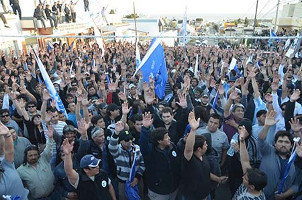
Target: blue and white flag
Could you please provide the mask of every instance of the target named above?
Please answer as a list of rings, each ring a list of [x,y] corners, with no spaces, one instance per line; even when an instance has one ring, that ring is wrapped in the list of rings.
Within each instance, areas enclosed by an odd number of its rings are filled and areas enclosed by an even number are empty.
[[[272,39],[273,37],[275,41],[277,42],[281,41],[276,37],[278,37],[272,29],[270,29],[270,36]]]
[[[212,108],[214,111],[218,100],[219,95],[219,91],[217,90],[214,101],[212,107]]]
[[[2,109],[8,109],[9,111],[9,95],[7,94],[5,94],[3,98],[3,102]]]
[[[165,95],[165,88],[168,78],[165,59],[164,54],[164,50],[161,44],[160,45],[161,40],[157,38],[154,38],[149,49],[144,57],[141,62],[139,66],[136,70],[133,76],[135,76],[138,71],[141,70],[143,77],[143,81],[150,83],[149,82],[149,77],[151,76],[154,81],[155,79],[155,94],[161,99],[163,99]]]
[[[187,42],[187,8],[186,6],[184,15],[183,20],[182,27],[180,33],[180,34],[182,37],[183,46],[185,47]]]
[[[52,43],[50,41],[47,45],[47,50],[48,54],[53,48],[54,50],[54,47]]]
[[[284,50],[288,48],[289,47],[291,43],[290,44],[290,39],[287,39],[287,40],[283,48]]]
[[[239,71],[237,65],[237,60],[233,57],[231,62],[229,66],[229,70],[232,71],[230,70],[235,70],[237,75],[239,74]]]
[[[291,157],[290,157],[286,166],[286,168],[282,178],[281,181],[280,185],[278,189],[278,194],[281,194],[283,191],[284,185],[289,172],[291,166],[295,159],[297,155],[296,151],[293,153],[292,153]]]
[[[141,61],[140,55],[138,47],[138,45],[136,42],[136,67],[137,69]]]
[[[41,74],[44,80],[44,82],[49,93],[53,101],[55,100],[56,102],[56,108],[63,113],[67,118],[67,113],[59,95],[55,89],[52,82],[51,81],[48,74],[43,65],[43,64],[40,59],[37,55],[35,51],[36,50],[33,50],[35,58],[39,67]]]
[[[195,65],[194,74],[195,78],[199,79],[198,78],[198,54],[196,54],[196,61]]]
[[[253,63],[253,57],[254,56],[250,55],[246,62],[246,66],[248,63]]]
[[[68,48],[69,51],[72,51],[74,47],[75,41],[77,40],[74,40]]]

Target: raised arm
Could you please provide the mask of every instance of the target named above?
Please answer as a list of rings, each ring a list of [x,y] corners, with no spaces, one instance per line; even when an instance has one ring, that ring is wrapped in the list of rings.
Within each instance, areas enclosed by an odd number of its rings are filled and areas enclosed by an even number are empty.
[[[230,112],[230,108],[233,102],[233,99],[234,101],[237,97],[238,99],[238,92],[237,94],[236,90],[233,90],[229,96],[229,97],[225,105],[224,110],[224,116],[225,118],[229,117],[231,113]]]
[[[242,167],[243,173],[243,174],[246,173],[247,169],[251,167],[249,159],[248,151],[247,150],[245,140],[248,136],[249,135],[244,126],[238,129],[239,134],[240,146],[240,159]]]
[[[0,122],[0,137],[4,137],[4,151],[5,159],[9,162],[14,162],[14,147],[13,142],[12,135],[9,131],[9,130],[5,125]]]
[[[277,123],[278,121],[275,120],[276,112],[272,110],[273,111],[268,111],[266,116],[265,123],[263,127],[259,133],[258,138],[262,138],[260,139],[265,140],[267,136],[269,128]]]
[[[189,161],[192,157],[193,153],[193,148],[195,143],[195,139],[196,131],[199,126],[200,119],[199,117],[197,121],[195,118],[194,112],[190,112],[189,115],[188,119],[191,129],[191,130],[188,137],[187,138],[185,146],[184,155],[185,159]]]
[[[47,102],[50,98],[49,91],[48,93],[47,89],[44,89],[43,91],[43,95],[42,100],[43,100],[41,108],[41,120],[45,121],[46,112],[47,106]]]
[[[63,141],[62,148],[65,155],[64,160],[64,169],[68,179],[69,183],[74,186],[78,180],[79,179],[79,175],[78,174],[73,168],[72,156],[71,153],[73,149],[73,142],[70,144],[67,138]]]

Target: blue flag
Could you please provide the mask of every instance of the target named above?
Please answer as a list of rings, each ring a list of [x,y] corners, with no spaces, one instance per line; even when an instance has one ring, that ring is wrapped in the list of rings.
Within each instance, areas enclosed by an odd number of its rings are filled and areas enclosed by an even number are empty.
[[[54,50],[54,47],[52,43],[50,41],[47,45],[47,50],[48,54],[53,48]]]
[[[152,42],[150,43],[152,44],[144,57],[139,66],[136,70],[133,76],[140,70],[141,70],[143,77],[143,81],[150,83],[149,82],[150,75],[155,82],[155,94],[161,99],[163,99],[165,95],[165,88],[168,78],[165,59],[164,54],[164,50],[161,44],[160,43],[160,39],[154,38]]]
[[[277,36],[271,28],[270,30],[270,37],[272,38],[276,38],[274,40],[277,42],[281,41],[277,38],[276,39]]]
[[[137,43],[136,45],[136,68],[139,67],[140,62],[141,62],[140,54],[139,51]]]
[[[212,109],[215,110],[218,99],[219,95],[219,91],[217,89],[217,92],[215,96],[214,103],[213,101]]]
[[[37,55],[35,51],[36,50],[33,50],[35,58],[39,67],[41,74],[44,80],[44,82],[48,91],[49,91],[50,97],[51,95],[52,100],[56,100],[56,108],[63,113],[67,118],[67,113],[59,95],[55,89],[52,82],[51,81],[48,74],[43,65],[40,59]]]
[[[284,186],[286,179],[288,176],[289,171],[292,164],[294,162],[297,155],[297,154],[298,153],[294,152],[289,159],[288,163],[287,163],[285,171],[283,175],[283,179],[282,177],[280,185],[278,189],[278,194],[281,194],[283,192]]]
[[[76,40],[74,40],[68,48],[69,52],[70,51],[74,48],[74,44]]]

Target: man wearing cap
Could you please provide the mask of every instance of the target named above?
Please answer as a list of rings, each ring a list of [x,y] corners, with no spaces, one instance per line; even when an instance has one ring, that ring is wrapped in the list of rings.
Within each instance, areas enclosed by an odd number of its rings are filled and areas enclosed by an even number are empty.
[[[98,107],[99,114],[104,118],[106,115],[108,105],[104,102],[102,102]]]
[[[71,185],[76,189],[78,194],[79,200],[84,200],[88,199],[93,200],[112,200],[110,199],[116,200],[115,192],[110,180],[107,175],[103,170],[100,170],[99,165],[100,159],[96,159],[93,155],[88,154],[83,157],[80,162],[80,168],[81,168],[78,172],[73,169],[73,164],[72,160],[71,153],[73,149],[73,143],[70,144],[66,138],[63,143],[63,150],[65,154],[64,161],[64,169]]]
[[[202,94],[200,101],[201,99],[201,104],[200,104],[205,110],[206,108],[207,113],[210,113],[211,107],[209,104],[209,101],[210,97],[209,99],[209,94],[205,92]]]
[[[111,124],[113,124],[117,122],[118,120],[119,122],[120,116],[120,109],[117,104],[113,103],[112,102],[109,106],[108,104],[107,111],[107,115],[104,119],[106,126],[107,127]]]
[[[125,193],[125,184],[127,180],[129,180],[132,165],[135,158],[135,177],[130,186],[134,186],[138,185],[139,181],[143,175],[144,171],[145,171],[145,167],[142,155],[140,151],[140,146],[132,144],[133,137],[130,132],[124,130],[124,122],[120,121],[116,123],[115,132],[111,137],[109,143],[109,151],[113,157],[116,164],[117,172],[117,176],[119,183],[119,200],[126,200]],[[117,143],[120,139],[120,144]]]

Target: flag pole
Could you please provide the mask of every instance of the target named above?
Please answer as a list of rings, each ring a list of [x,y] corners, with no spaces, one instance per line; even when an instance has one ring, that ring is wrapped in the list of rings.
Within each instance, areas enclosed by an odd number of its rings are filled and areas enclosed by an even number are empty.
[[[133,1],[133,11],[134,17],[135,31],[135,43],[136,45],[138,41],[137,34],[137,25],[136,16],[135,5],[135,1]]]

